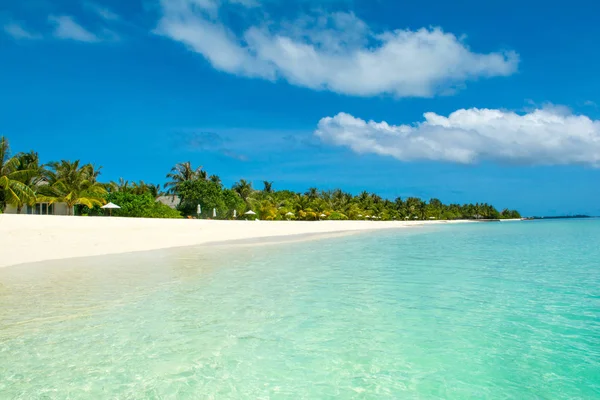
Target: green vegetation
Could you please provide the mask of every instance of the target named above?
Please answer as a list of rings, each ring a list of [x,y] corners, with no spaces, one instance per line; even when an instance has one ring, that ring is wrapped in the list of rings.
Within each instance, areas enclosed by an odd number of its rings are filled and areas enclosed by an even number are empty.
[[[285,190],[276,191],[271,181],[262,181],[263,189],[255,189],[249,181],[243,179],[235,183],[231,189],[224,188],[216,175],[209,176],[200,168],[194,169],[189,162],[175,165],[168,177],[173,180],[165,185],[171,195],[177,195],[181,201],[178,209],[186,216],[196,216],[197,206],[201,206],[201,217],[212,217],[214,208],[218,219],[231,219],[235,210],[239,218],[244,218],[242,214],[248,210],[254,211],[261,220],[317,220],[321,219],[336,220],[355,220],[366,219],[389,220],[462,219],[497,219],[520,218],[520,214],[514,210],[504,210],[500,212],[488,204],[454,204],[446,205],[437,199],[432,199],[428,202],[412,197],[405,199],[398,198],[392,201],[364,191],[357,196],[339,190],[321,191],[315,188],[309,188],[304,194]]]
[[[73,215],[73,210],[76,205],[82,205],[91,208],[95,206],[100,206],[106,203],[105,198],[107,191],[104,185],[98,182],[97,178],[100,173],[99,169],[96,169],[90,164],[80,166],[80,161],[71,162],[64,160],[58,162],[52,162],[47,165],[48,169],[43,172],[42,178],[47,184],[39,186],[40,200],[52,203],[66,203],[69,215]]]
[[[427,202],[415,197],[397,198],[393,201],[368,192],[363,192],[355,196],[339,189],[324,191],[310,187],[304,194],[286,190],[275,191],[273,182],[263,180],[261,189],[254,188],[251,182],[243,179],[233,185],[231,189],[225,188],[217,175],[209,175],[201,167],[195,168],[188,162],[176,164],[166,176],[168,180],[163,186],[167,193],[162,193],[161,186],[140,181],[131,183],[122,179],[118,182],[102,183],[98,181],[101,168],[96,168],[91,164],[81,164],[79,160],[72,162],[64,160],[41,165],[37,152],[19,153],[11,157],[8,141],[0,136],[0,213],[9,204],[15,206],[20,213],[24,206],[42,202],[67,204],[70,214],[87,215],[106,215],[106,211],[99,207],[110,202],[122,207],[111,211],[113,216],[157,218],[180,218],[184,216],[197,216],[197,206],[201,206],[203,218],[212,218],[214,209],[218,219],[232,219],[235,211],[239,219],[246,211],[251,210],[256,213],[256,217],[265,220],[359,220],[364,219],[385,220],[470,219],[497,219],[520,218],[520,214],[514,210],[499,211],[489,204],[443,204],[439,199],[432,199]],[[177,210],[157,200],[164,199],[177,200]]]
[[[27,169],[23,162],[24,155],[20,154],[16,156],[11,157],[9,144],[6,138],[0,136],[0,211],[3,212],[7,204],[12,204],[19,208],[26,204],[30,204],[35,202],[35,192],[27,183],[30,179],[31,172]]]
[[[157,201],[156,198],[149,193],[136,194],[131,192],[121,192],[108,193],[105,199],[107,202],[111,202],[120,206],[122,208],[112,210],[111,213],[114,216],[148,218],[181,218],[181,213]],[[96,207],[90,210],[85,208],[81,209],[81,214],[98,216],[101,215],[108,215],[109,212]]]

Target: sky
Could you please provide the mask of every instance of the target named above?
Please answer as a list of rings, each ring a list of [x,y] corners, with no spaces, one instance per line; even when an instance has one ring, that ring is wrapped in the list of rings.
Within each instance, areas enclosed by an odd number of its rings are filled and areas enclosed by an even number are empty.
[[[263,180],[273,181],[275,188],[303,191],[312,186],[324,189],[340,188],[356,194],[365,189],[389,198],[404,197],[438,198],[447,203],[488,202],[499,208],[516,208],[526,215],[600,214],[600,54],[598,50],[600,4],[592,0],[563,2],[500,0],[485,1],[457,0],[132,0],[0,0],[0,135],[7,136],[14,151],[38,151],[43,161],[76,159],[102,166],[102,179],[163,183],[172,165],[186,160],[220,177],[227,186],[244,177],[260,189]]]

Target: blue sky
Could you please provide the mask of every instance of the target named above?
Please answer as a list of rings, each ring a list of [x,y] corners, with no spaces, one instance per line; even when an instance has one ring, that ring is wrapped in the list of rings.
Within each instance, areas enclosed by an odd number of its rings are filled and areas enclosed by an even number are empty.
[[[222,177],[227,186],[240,179],[275,181],[275,187],[303,191],[312,186],[359,191],[365,189],[392,198],[398,196],[437,197],[446,202],[490,202],[501,208],[517,208],[525,214],[600,213],[600,55],[597,51],[600,6],[590,0],[555,4],[544,1],[417,1],[139,0],[126,1],[6,0],[0,9],[0,133],[8,136],[15,151],[36,149],[44,160],[78,159],[103,166],[103,178],[161,182],[173,163],[189,160]]]

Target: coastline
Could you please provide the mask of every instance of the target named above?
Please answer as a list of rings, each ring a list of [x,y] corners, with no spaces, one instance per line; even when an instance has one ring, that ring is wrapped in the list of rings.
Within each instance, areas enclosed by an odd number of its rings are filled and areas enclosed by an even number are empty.
[[[147,251],[210,244],[221,245],[236,244],[240,245],[269,244],[276,244],[283,241],[295,241],[310,240],[354,233],[446,224],[465,223],[470,221],[321,221],[233,221],[207,220],[86,217],[74,217],[0,214],[0,243],[1,249],[0,268],[22,264],[63,259]]]

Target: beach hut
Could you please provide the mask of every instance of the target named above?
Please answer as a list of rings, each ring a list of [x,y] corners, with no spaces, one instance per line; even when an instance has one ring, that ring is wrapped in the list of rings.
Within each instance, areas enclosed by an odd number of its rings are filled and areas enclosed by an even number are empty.
[[[111,202],[109,202],[109,203],[101,207],[103,209],[108,209],[109,211],[109,216],[112,216],[112,209],[120,209],[121,207]]]

